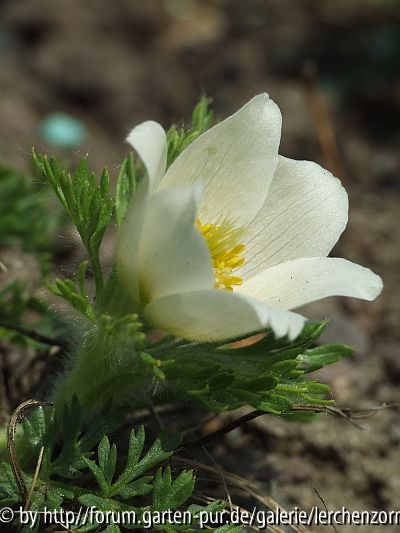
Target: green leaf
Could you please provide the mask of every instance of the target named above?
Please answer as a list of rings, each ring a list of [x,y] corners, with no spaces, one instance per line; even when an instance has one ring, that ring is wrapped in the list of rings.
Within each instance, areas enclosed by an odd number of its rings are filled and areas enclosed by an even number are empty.
[[[38,452],[41,447],[44,447],[44,453],[42,458],[41,471],[43,476],[45,476],[47,471],[49,461],[53,452],[54,442],[52,435],[54,431],[54,422],[53,409],[49,407],[44,408],[40,406],[34,408],[29,415],[24,418],[22,422],[22,426],[27,442],[29,445],[29,450],[36,461]]]
[[[68,302],[80,313],[91,321],[94,321],[94,311],[87,295],[82,293],[83,286],[82,275],[82,270],[76,275],[80,276],[78,289],[71,280],[64,280],[56,279],[54,284],[48,284],[48,288],[54,295],[62,298]]]
[[[146,476],[138,479],[124,486],[119,490],[119,494],[125,499],[129,499],[130,498],[139,496],[143,496],[152,492],[153,488],[151,481],[153,480],[153,476]]]
[[[124,470],[114,485],[114,487],[120,487],[128,483],[135,478],[132,475],[142,453],[144,445],[145,439],[145,434],[144,427],[141,425],[136,435],[134,429],[131,430],[129,441],[128,455],[126,465]]]
[[[86,432],[82,434],[82,416],[80,403],[77,397],[73,396],[70,406],[65,405],[62,412],[62,416],[58,416],[57,425],[62,444],[61,449],[56,457],[54,457],[49,467],[51,474],[68,478],[73,478],[79,475],[79,471],[85,469],[87,465],[84,460],[89,455],[88,453],[99,441],[104,431],[104,422],[100,418],[92,423],[90,427]]]
[[[61,428],[61,433],[63,441],[63,446],[69,446],[76,442],[80,434],[81,428],[82,416],[80,403],[76,395],[74,395],[70,405],[64,407],[64,410]]]
[[[0,503],[4,505],[13,505],[19,502],[21,498],[17,484],[11,468],[10,464],[3,462],[0,465]]]
[[[262,376],[258,378],[248,380],[248,381],[241,382],[241,388],[252,391],[259,391],[264,392],[275,387],[279,382],[278,378],[270,375],[265,375],[267,376]]]
[[[172,482],[171,470],[168,465],[163,471],[161,467],[157,471],[154,482],[153,497],[153,502],[152,506],[154,510],[161,511],[169,509],[175,509],[181,506],[191,495],[193,491],[195,482],[192,470],[184,471]]]
[[[182,438],[180,434],[170,435],[163,433],[156,439],[151,447],[141,460],[138,460],[142,452],[144,444],[144,430],[143,426],[139,429],[137,437],[132,429],[130,439],[127,462],[124,470],[112,487],[113,493],[118,492],[123,485],[126,485],[160,463],[171,457],[181,443]]]
[[[47,489],[46,494],[47,499],[46,504],[48,508],[55,509],[59,509],[63,503],[64,499],[68,499],[72,500],[74,497],[73,491],[63,488],[57,487],[53,487],[49,486]]]
[[[291,409],[292,403],[286,396],[272,392],[265,395],[263,399],[255,404],[257,408],[273,414],[280,414]]]
[[[32,251],[36,252],[51,251],[54,245],[53,240],[57,229],[61,224],[60,213],[53,208],[50,213],[49,204],[49,188],[38,185],[16,170],[0,164],[0,248],[18,243],[24,251]]]
[[[73,175],[65,172],[55,158],[50,159],[33,151],[33,162],[36,173],[51,184],[66,211],[75,225],[88,252],[88,258],[92,266],[97,291],[101,289],[103,284],[103,277],[99,257],[99,250],[106,229],[110,221],[113,211],[113,202],[109,195],[109,178],[107,170],[104,170],[100,179],[100,184],[97,184],[95,176],[89,169],[88,163],[86,158],[81,159]]]
[[[347,356],[353,353],[354,349],[352,347],[340,344],[329,344],[306,350],[304,353],[300,354],[297,358],[300,368],[302,368],[308,373],[312,372],[337,361],[343,357]]]
[[[98,458],[100,467],[103,472],[108,485],[110,485],[115,472],[116,463],[117,459],[117,449],[115,443],[111,447],[107,436],[104,436],[101,440],[98,447]]]
[[[117,179],[115,209],[116,218],[118,226],[120,227],[125,216],[127,207],[135,191],[136,187],[137,178],[132,156],[131,152],[124,161],[122,165]]]
[[[105,434],[98,445],[98,459],[100,468],[104,471],[107,463],[110,452],[110,445],[108,437]]]
[[[329,394],[331,389],[328,385],[313,381],[308,383],[307,384],[307,389],[308,393],[315,394],[322,394],[324,395]]]
[[[104,531],[104,533],[120,533],[121,531],[117,524],[111,524],[107,526],[107,527]]]
[[[190,396],[194,403],[209,410],[222,411],[250,404],[277,414],[286,413],[293,404],[319,404],[332,403],[326,397],[331,391],[326,385],[319,387],[306,376],[316,365],[310,366],[311,354],[315,363],[327,363],[337,357],[337,351],[328,348],[329,356],[320,348],[315,349],[311,346],[327,325],[327,321],[307,325],[295,341],[287,339],[276,339],[270,332],[259,340],[248,346],[240,347],[231,343],[219,344],[215,343],[201,344],[181,342],[178,348],[172,351],[170,346],[165,347],[165,357],[173,357],[170,364],[164,368],[165,381],[170,397],[185,401]],[[162,366],[163,352],[159,350],[149,350],[154,358],[159,356]],[[341,349],[341,356],[349,352]]]
[[[155,466],[160,463],[171,457],[182,441],[182,436],[179,434],[171,434],[164,432],[162,432],[159,437],[155,440],[153,444],[146,454],[138,463],[135,468],[134,475],[135,478],[141,475]]]
[[[167,133],[168,154],[167,159],[167,166],[168,168],[184,149],[209,128],[212,118],[212,113],[207,97],[203,96],[194,109],[192,116],[191,124],[188,128],[172,126]]]
[[[81,496],[78,499],[81,504],[87,507],[92,507],[101,511],[105,512],[110,510],[109,500],[89,493]]]
[[[213,114],[210,108],[210,101],[207,97],[203,95],[195,107],[192,114],[192,120],[191,129],[199,134],[205,132],[210,127]]]
[[[108,494],[109,485],[103,471],[101,469],[95,462],[83,456],[83,460],[86,465],[91,471],[95,477],[96,480],[103,494]]]

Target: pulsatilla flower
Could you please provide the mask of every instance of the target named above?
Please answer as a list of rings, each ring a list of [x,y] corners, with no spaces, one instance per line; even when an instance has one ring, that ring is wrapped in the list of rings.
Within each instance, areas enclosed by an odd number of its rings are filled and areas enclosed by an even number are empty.
[[[281,127],[281,115],[278,107],[265,93],[255,97],[233,115],[201,135],[184,150],[167,170],[167,144],[165,132],[157,122],[144,122],[132,130],[127,139],[144,163],[148,175],[141,182],[130,205],[118,239],[117,272],[135,307],[154,328],[165,330],[177,336],[198,341],[225,340],[271,328],[277,337],[288,335],[293,340],[302,329],[306,318],[291,310],[312,301],[334,295],[350,296],[368,300],[376,299],[382,288],[381,278],[368,269],[343,259],[327,257],[346,226],[348,218],[348,197],[339,180],[315,163],[289,159],[278,155]]]

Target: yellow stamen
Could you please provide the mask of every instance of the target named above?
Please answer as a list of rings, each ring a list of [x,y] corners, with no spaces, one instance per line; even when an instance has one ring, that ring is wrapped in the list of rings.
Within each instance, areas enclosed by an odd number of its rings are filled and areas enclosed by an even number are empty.
[[[224,289],[229,291],[233,291],[234,286],[242,285],[243,281],[241,277],[237,275],[233,275],[233,271],[241,266],[245,263],[245,259],[242,255],[245,249],[245,245],[238,242],[243,234],[243,230],[233,228],[231,224],[224,222],[220,224],[202,224],[200,219],[196,219],[196,225],[205,239],[210,252],[213,265],[215,280],[214,286],[218,289]]]

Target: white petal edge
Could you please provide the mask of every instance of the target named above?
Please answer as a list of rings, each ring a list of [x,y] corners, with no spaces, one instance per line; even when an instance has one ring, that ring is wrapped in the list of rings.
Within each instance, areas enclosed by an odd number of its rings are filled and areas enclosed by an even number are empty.
[[[199,182],[203,183],[203,194],[199,212],[202,223],[214,223],[227,218],[231,223],[241,226],[247,224],[254,218],[264,202],[277,162],[281,128],[281,114],[277,105],[264,93],[255,97],[234,114],[204,133],[184,150],[170,167],[161,183],[161,188]]]
[[[159,191],[149,196],[140,243],[140,264],[139,281],[143,300],[147,301],[177,292],[182,292],[199,289],[212,289],[214,282],[214,278],[210,254],[205,240],[195,225],[198,204],[201,193],[201,185],[188,187],[175,187]]]
[[[134,302],[140,305],[139,282],[139,254],[142,230],[144,220],[149,196],[149,180],[144,178],[139,184],[128,206],[127,211],[117,238],[116,263],[116,269],[118,276],[124,285],[128,293]]]
[[[382,279],[369,269],[341,258],[314,257],[294,260],[271,267],[245,282],[240,288],[240,292],[248,296],[260,299],[267,303],[285,309],[293,309],[313,301],[332,296],[347,296],[372,301],[381,293],[383,286]]]
[[[222,341],[253,333],[270,326],[277,337],[288,335],[290,339],[296,338],[304,326],[305,318],[298,314],[271,306],[239,294],[221,290],[210,290],[208,291],[197,291],[175,294],[155,300],[148,305],[145,310],[145,315],[153,326],[171,333],[179,337],[201,342],[214,341]]]
[[[167,159],[167,141],[165,132],[161,125],[154,121],[146,121],[135,127],[129,134],[126,140],[132,146],[144,163],[152,189],[157,188],[166,171]]]
[[[346,227],[348,219],[348,196],[340,181],[329,172],[317,164],[309,161],[297,161],[280,156],[276,170],[265,202],[254,221],[248,229],[246,237],[246,263],[241,271],[245,278],[249,278],[271,266],[298,258],[327,256]]]

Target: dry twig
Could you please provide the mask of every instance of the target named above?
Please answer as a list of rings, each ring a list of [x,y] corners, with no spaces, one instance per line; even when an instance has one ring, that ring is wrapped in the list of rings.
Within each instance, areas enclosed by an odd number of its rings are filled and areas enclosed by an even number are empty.
[[[10,417],[7,432],[7,449],[13,474],[17,484],[24,506],[27,504],[29,495],[22,473],[16,451],[16,446],[15,439],[17,423],[23,415],[25,411],[33,407],[44,406],[49,406],[53,404],[34,399],[30,399],[20,404],[13,412]]]
[[[51,346],[57,346],[64,347],[63,342],[58,339],[54,339],[41,334],[33,330],[25,328],[16,324],[11,323],[7,321],[0,319],[0,328],[2,328],[14,331],[32,339],[40,343]]]
[[[27,498],[24,507],[25,512],[29,507],[33,493],[38,477],[40,470],[40,469],[42,462],[44,450],[44,449],[43,445],[40,449],[38,458],[34,474]]]
[[[286,513],[287,511],[274,500],[270,497],[263,494],[259,488],[251,482],[235,474],[229,472],[223,471],[225,482],[233,487],[237,488],[248,494],[257,500],[263,505],[269,509],[274,511],[279,509]],[[213,474],[218,479],[220,476],[220,471],[208,465],[206,465],[197,461],[193,461],[182,457],[174,456],[174,460],[183,464],[188,465],[192,468],[197,469],[199,468],[210,474]],[[308,533],[311,531],[300,525],[298,526],[292,524],[291,529],[297,533]],[[268,526],[269,530],[278,533],[284,533],[284,530],[276,526],[272,527]]]
[[[288,413],[295,412],[301,412],[324,413],[333,415],[344,419],[359,429],[364,431],[363,427],[354,420],[362,419],[372,417],[377,412],[382,410],[400,407],[400,403],[390,403],[375,407],[362,409],[342,408],[326,405],[294,405]],[[200,438],[189,441],[183,443],[181,450],[191,449],[204,446],[214,439],[222,436],[250,421],[262,416],[271,414],[261,410],[254,410],[230,422],[221,428]]]
[[[311,63],[307,63],[303,69],[306,88],[306,95],[313,118],[317,136],[324,158],[326,167],[335,175],[343,178],[344,174],[338,149],[334,129],[325,98],[318,85],[316,66]]]

